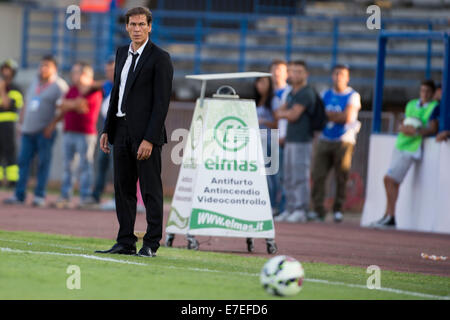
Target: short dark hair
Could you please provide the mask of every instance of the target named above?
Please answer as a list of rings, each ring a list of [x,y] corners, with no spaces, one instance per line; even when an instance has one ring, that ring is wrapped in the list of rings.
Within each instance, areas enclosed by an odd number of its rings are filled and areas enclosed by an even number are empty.
[[[433,94],[436,90],[436,86],[434,81],[430,79],[426,79],[421,82],[421,85],[429,87],[432,90]]]
[[[270,70],[273,66],[282,65],[286,65],[287,67],[287,62],[285,60],[279,59],[276,59],[272,60],[272,61],[269,67]]]
[[[79,65],[83,73],[86,72],[88,72],[94,75],[94,70],[91,64],[87,62],[83,61],[79,61],[74,64],[75,65]]]
[[[49,55],[45,55],[41,58],[41,62],[44,61],[45,61],[53,63],[56,68],[58,68],[58,64],[55,58],[53,57],[55,56]]]
[[[350,68],[349,65],[345,64],[337,64],[332,68],[332,72],[334,72],[336,70],[340,69],[344,69],[348,71],[349,72],[350,72]]]
[[[109,65],[115,63],[115,57],[116,56],[112,55],[108,57],[106,61],[106,64]]]
[[[126,20],[126,24],[130,23],[129,22],[129,18],[132,16],[141,15],[145,15],[147,20],[147,22],[149,25],[152,21],[152,14],[150,10],[148,8],[144,7],[135,7],[133,8],[128,10],[126,14],[125,13]]]
[[[301,60],[293,60],[295,61],[291,61],[287,64],[290,65],[299,65],[304,67],[306,71],[307,69],[308,71],[307,63],[305,61]]]

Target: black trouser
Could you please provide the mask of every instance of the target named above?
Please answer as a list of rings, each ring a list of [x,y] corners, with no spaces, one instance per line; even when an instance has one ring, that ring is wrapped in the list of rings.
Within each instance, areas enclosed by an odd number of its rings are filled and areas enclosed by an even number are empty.
[[[139,177],[140,188],[142,196],[146,209],[147,230],[143,240],[145,245],[149,246],[155,253],[160,245],[159,243],[162,237],[163,209],[163,194],[161,176],[161,146],[155,145],[154,144],[150,159],[137,161],[137,153],[140,143],[133,141],[129,134],[127,126],[126,120],[118,118],[113,150],[114,166],[114,178],[116,211],[120,227],[117,238],[117,242],[129,246],[134,246],[137,240],[134,234],[134,227],[136,218],[137,194],[137,181]]]
[[[8,172],[11,171],[18,171],[18,168],[12,168],[17,166],[16,148],[15,129],[15,122],[9,121],[4,122],[0,122],[0,179],[0,183],[4,176],[10,181],[14,182],[18,180],[18,172]]]

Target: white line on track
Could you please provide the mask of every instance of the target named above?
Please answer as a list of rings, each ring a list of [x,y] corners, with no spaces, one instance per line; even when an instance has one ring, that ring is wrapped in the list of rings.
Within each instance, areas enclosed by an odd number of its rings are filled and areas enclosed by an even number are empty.
[[[23,253],[36,254],[49,255],[64,256],[77,257],[94,260],[133,265],[148,266],[150,264],[136,262],[127,260],[117,259],[84,254],[69,253],[51,252],[37,251],[13,249],[11,248],[0,247],[0,252],[11,253]],[[423,298],[442,300],[450,300],[450,296],[440,296],[415,292],[389,288],[380,288],[375,290],[392,293],[403,295],[408,295]],[[234,272],[224,272],[219,270],[215,270],[200,268],[187,267],[185,268],[167,265],[158,265],[161,267],[173,269],[178,269],[204,272],[236,274],[241,275],[258,277],[260,275],[256,273]],[[369,290],[366,286],[362,285],[339,282],[317,279],[304,279],[308,282],[319,283],[330,285],[343,286],[353,288],[364,289]]]

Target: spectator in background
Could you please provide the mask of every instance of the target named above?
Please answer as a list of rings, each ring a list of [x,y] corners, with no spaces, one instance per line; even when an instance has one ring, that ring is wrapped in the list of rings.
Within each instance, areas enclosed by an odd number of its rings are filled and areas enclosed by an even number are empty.
[[[440,105],[442,94],[442,90],[441,85],[440,83],[436,83],[436,90],[434,95],[434,99],[438,102],[438,104],[430,117],[430,121],[434,120],[438,121],[439,124],[440,120]],[[447,139],[449,135],[449,131],[442,131],[437,134],[436,139],[437,142],[447,141]]]
[[[266,168],[269,168],[275,162],[272,158],[271,129],[277,129],[277,122],[275,119],[272,108],[272,103],[274,92],[271,79],[267,77],[256,78],[254,85],[254,99],[256,103],[256,108],[260,130],[264,130],[261,133],[261,138],[264,157],[266,156],[270,159],[270,163],[266,164]],[[277,174],[271,174],[267,171],[267,181],[270,200],[273,212],[275,211],[276,195],[275,191]],[[246,240],[250,253],[253,249],[254,245],[254,240],[251,238],[247,238]],[[273,239],[266,239],[267,246],[272,246],[276,244]]]
[[[436,120],[440,121],[440,105],[442,93],[441,83],[437,83],[436,86],[436,91],[434,97],[439,103],[439,104],[435,109],[432,114],[430,118],[430,122],[432,120]],[[440,132],[439,132],[436,137],[436,141],[439,142],[447,141],[450,136],[450,132],[449,130],[445,130]]]
[[[16,146],[16,123],[18,119],[18,111],[23,107],[23,97],[19,88],[13,83],[18,67],[17,63],[13,59],[9,59],[1,64],[0,69],[1,78],[0,79],[0,185],[3,181],[5,177],[9,188],[14,188],[19,178],[19,167],[17,163]]]
[[[313,207],[315,211],[307,215],[310,220],[318,220],[323,221],[326,214],[324,203],[326,191],[326,182],[329,172],[333,167],[336,180],[336,192],[333,209],[334,222],[341,222],[343,218],[342,212],[342,208],[346,195],[346,187],[351,166],[353,152],[356,141],[356,137],[361,125],[357,119],[359,111],[361,107],[361,99],[359,93],[352,88],[348,86],[350,79],[350,72],[348,67],[344,65],[338,65],[333,68],[332,75],[333,87],[323,93],[322,98],[324,103],[328,121],[326,126],[319,137],[316,148],[312,173],[312,193]]]
[[[435,94],[434,95],[434,99],[438,101],[439,105],[440,104],[442,96],[442,86],[440,82],[437,82],[435,86],[436,86]]]
[[[287,129],[287,119],[279,119],[277,122],[277,126],[279,130],[279,169],[273,180],[274,185],[273,190],[275,197],[275,201],[272,205],[273,211],[273,215],[276,216],[285,210],[286,197],[282,181],[283,181],[283,164],[284,148]],[[273,60],[270,66],[270,70],[273,90],[274,92],[271,105],[273,111],[275,111],[285,104],[286,100],[291,88],[287,83],[288,75],[286,62],[282,60]]]
[[[412,164],[421,158],[423,137],[434,135],[438,130],[438,120],[430,120],[431,115],[438,104],[438,100],[434,100],[435,86],[433,80],[426,80],[421,82],[420,91],[420,98],[409,101],[406,107],[405,114],[405,119],[400,127],[390,166],[387,173],[384,178],[387,201],[386,209],[383,217],[379,220],[371,224],[371,227],[380,228],[396,228],[395,214],[395,210],[399,192],[399,187]]]
[[[19,168],[19,179],[15,189],[15,194],[3,202],[6,204],[21,204],[25,202],[26,190],[31,162],[37,153],[38,160],[37,182],[34,193],[33,206],[44,206],[45,202],[46,188],[51,165],[52,149],[56,134],[54,131],[50,136],[44,135],[44,131],[50,124],[55,115],[57,101],[62,98],[67,90],[67,83],[57,75],[57,61],[51,56],[45,56],[41,59],[38,78],[34,79],[27,92],[24,106],[21,111],[21,115],[19,121],[21,125],[21,147],[18,160]]]
[[[287,119],[288,122],[284,154],[284,160],[283,169],[286,173],[283,178],[286,195],[286,210],[276,217],[274,221],[301,222],[306,222],[307,217],[306,212],[309,208],[309,197],[310,199],[309,184],[310,167],[312,144],[312,134],[310,116],[313,113],[316,102],[316,94],[314,90],[308,83],[308,70],[305,62],[301,61],[289,62],[288,68],[289,78],[291,82],[292,89],[289,94],[286,103],[275,112],[276,119]]]
[[[56,124],[64,118],[63,150],[63,174],[61,190],[61,195],[54,205],[58,208],[65,208],[70,207],[70,200],[73,190],[73,169],[76,153],[79,157],[80,208],[94,203],[91,197],[92,188],[94,155],[97,138],[97,131],[96,126],[102,100],[102,92],[92,88],[94,81],[94,70],[89,64],[82,62],[78,62],[72,68],[71,75],[72,85],[65,97],[59,105],[60,113],[55,117],[45,134],[49,135],[54,131]]]
[[[265,132],[261,134],[263,150],[264,154],[270,159],[271,155],[271,129],[277,129],[277,122],[274,117],[271,105],[273,94],[273,90],[271,80],[265,76],[261,78],[257,78],[254,85],[254,94],[257,107],[256,107],[259,125],[260,129],[263,129]],[[268,174],[267,178],[269,193],[272,208],[273,212],[275,210],[276,196],[275,189],[276,183],[275,179],[278,178],[273,174]],[[266,167],[270,165],[269,163]]]
[[[435,84],[436,90],[435,88],[434,98],[438,103],[436,107],[434,109],[430,117],[429,121],[431,121],[435,120],[439,122],[440,114],[440,105],[442,93],[441,85],[439,82]]]
[[[111,89],[112,89],[114,78],[115,58],[111,57],[105,65],[105,72],[106,80],[100,84],[102,91],[103,95],[103,99],[101,107],[100,114],[99,118],[100,128],[103,128],[109,106]],[[92,200],[99,204],[101,200],[101,196],[104,190],[105,185],[108,171],[110,166],[111,159],[110,155],[103,152],[99,152],[97,160],[97,170],[94,189],[92,193]]]

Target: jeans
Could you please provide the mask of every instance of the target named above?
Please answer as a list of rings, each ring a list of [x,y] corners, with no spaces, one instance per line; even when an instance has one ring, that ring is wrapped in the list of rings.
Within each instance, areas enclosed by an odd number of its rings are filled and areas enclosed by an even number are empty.
[[[283,168],[283,155],[284,149],[281,145],[277,144],[278,149],[279,147],[278,156],[278,171],[272,174],[268,173],[267,176],[268,189],[272,210],[276,210],[280,213],[285,210],[285,194],[282,182]],[[272,152],[272,148],[271,131],[267,129],[267,134],[262,133],[261,140],[262,138],[263,153],[264,157],[271,159],[271,163],[265,165],[269,168],[274,162]]]
[[[274,208],[278,208],[278,212],[281,213],[285,211],[286,201],[286,195],[285,190],[283,185],[284,167],[284,147],[280,145],[279,150],[279,168],[278,172],[274,175],[274,184],[275,202]]]
[[[286,193],[286,210],[292,213],[293,211],[300,210],[308,211],[310,198],[310,188],[309,184],[310,180],[310,169],[312,145],[310,142],[304,143],[291,143],[287,142],[285,146],[284,163],[284,169],[286,170],[283,181]]]
[[[79,163],[78,168],[80,187],[80,195],[82,200],[87,199],[91,194],[92,189],[94,155],[97,138],[96,134],[92,135],[70,132],[66,132],[63,136],[64,161],[63,166],[64,169],[61,190],[61,198],[68,199],[72,196],[73,188],[73,173],[75,165],[75,155],[79,154]]]
[[[265,127],[260,130],[264,130],[261,135],[261,140],[264,159],[267,155],[267,159],[271,159],[272,155],[271,148],[272,147],[271,140],[271,131]],[[269,197],[272,209],[275,207],[276,197],[276,174],[271,174],[271,171],[267,170],[266,173],[268,188]],[[273,160],[269,163],[265,164],[265,168],[270,168],[273,164]]]
[[[99,151],[97,161],[97,172],[94,190],[93,189],[92,197],[98,202],[99,202],[105,186],[108,170],[110,166],[111,160],[112,157],[108,154],[104,153],[103,151]],[[111,144],[109,148],[112,148]]]
[[[25,201],[26,192],[26,188],[29,176],[30,166],[33,159],[36,154],[38,155],[38,159],[37,182],[34,193],[35,197],[45,197],[47,183],[51,165],[52,153],[52,149],[56,134],[56,130],[50,139],[45,138],[42,132],[31,134],[22,134],[21,147],[18,160],[19,170],[19,179],[16,186],[15,195],[21,201]]]

